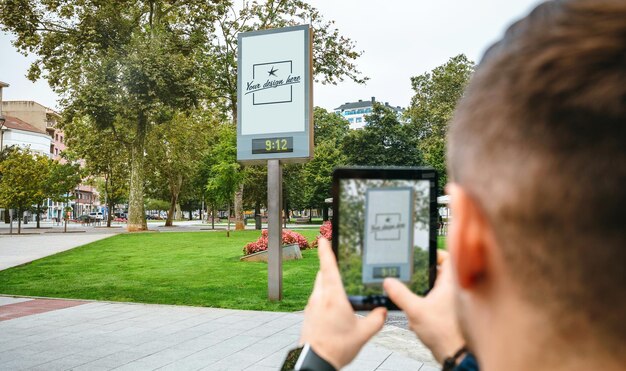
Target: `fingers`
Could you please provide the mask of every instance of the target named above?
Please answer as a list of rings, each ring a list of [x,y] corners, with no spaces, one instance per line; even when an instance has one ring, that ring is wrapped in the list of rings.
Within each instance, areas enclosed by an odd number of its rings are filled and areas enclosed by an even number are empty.
[[[325,288],[331,288],[341,284],[341,280],[336,259],[329,241],[324,238],[319,238],[318,253],[320,264],[320,269],[322,282]]]
[[[379,307],[373,310],[368,316],[364,318],[359,320],[362,336],[363,342],[365,342],[375,335],[383,327],[387,314],[386,308]]]
[[[449,258],[449,254],[448,251],[444,250],[437,250],[437,264],[440,265],[444,263]]]
[[[400,281],[396,279],[390,278],[385,278],[383,285],[385,291],[391,300],[401,309],[407,313],[412,312],[415,307],[419,306],[423,299],[414,294],[407,286]]]

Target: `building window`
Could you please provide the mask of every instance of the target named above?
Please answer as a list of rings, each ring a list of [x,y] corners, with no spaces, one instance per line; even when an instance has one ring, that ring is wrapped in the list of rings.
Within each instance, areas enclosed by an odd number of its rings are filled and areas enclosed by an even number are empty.
[[[64,140],[62,134],[60,137],[60,141],[62,144]]]
[[[356,119],[356,123],[361,123],[362,122],[362,118],[361,117],[357,117]]]
[[[58,148],[55,148],[55,152],[54,150],[55,155],[58,155],[59,153]]]
[[[58,141],[59,139],[59,137],[57,133],[55,136],[55,140]]]
[[[352,118],[350,118],[348,119],[349,123],[354,123],[354,119]]]

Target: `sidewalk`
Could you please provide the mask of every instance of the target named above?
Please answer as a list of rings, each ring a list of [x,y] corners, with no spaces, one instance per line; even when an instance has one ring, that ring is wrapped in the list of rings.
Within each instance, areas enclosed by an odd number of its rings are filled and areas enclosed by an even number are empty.
[[[0,297],[0,370],[199,370],[278,370],[288,351],[297,344],[303,313],[283,313],[176,306],[59,300]],[[408,331],[387,325],[361,352],[354,362],[344,370],[409,370],[432,371],[440,369],[423,347]]]
[[[0,236],[0,270],[27,263],[34,260],[38,259],[93,242],[102,239],[115,235],[110,233],[92,233],[88,234],[84,233],[56,233],[13,235],[4,235]]]

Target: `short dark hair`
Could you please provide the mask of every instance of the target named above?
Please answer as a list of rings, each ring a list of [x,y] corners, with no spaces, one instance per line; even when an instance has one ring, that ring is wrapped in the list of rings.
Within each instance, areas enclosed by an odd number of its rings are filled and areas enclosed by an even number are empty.
[[[459,104],[449,132],[448,167],[452,180],[462,186],[479,204],[492,227],[510,273],[515,279],[527,301],[551,313],[562,336],[587,327],[611,352],[620,351],[626,340],[626,321],[623,316],[626,305],[626,114],[626,2],[622,0],[550,1],[538,6],[525,18],[512,25],[501,40],[487,51],[471,80]]]

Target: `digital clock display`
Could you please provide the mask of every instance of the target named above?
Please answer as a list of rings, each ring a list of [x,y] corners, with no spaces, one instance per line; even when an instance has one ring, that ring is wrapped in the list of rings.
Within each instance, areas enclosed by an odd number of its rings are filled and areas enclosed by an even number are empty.
[[[275,138],[270,138],[252,139],[252,154],[282,153],[293,152],[293,137],[273,137]]]
[[[399,278],[400,276],[400,267],[396,266],[392,266],[390,267],[377,267],[373,268],[373,278],[379,279],[383,279],[389,277]]]

